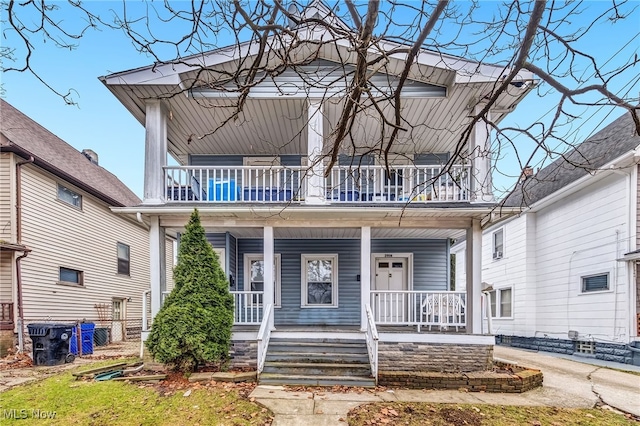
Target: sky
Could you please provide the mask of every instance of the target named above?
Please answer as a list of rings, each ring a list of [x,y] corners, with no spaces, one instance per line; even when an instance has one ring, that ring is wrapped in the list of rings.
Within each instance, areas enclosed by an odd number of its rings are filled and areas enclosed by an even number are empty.
[[[49,85],[62,92],[71,90],[77,105],[65,105],[64,101],[30,74],[25,72],[3,72],[2,77],[2,97],[19,110],[79,150],[88,148],[98,153],[100,164],[117,176],[140,197],[143,191],[144,145],[144,129],[97,78],[101,76],[152,64],[153,59],[136,51],[129,40],[120,32],[111,30],[91,31],[85,33],[74,49],[60,49],[49,42],[44,44],[41,37],[31,37],[34,48],[32,64]],[[600,62],[612,69],[640,52],[640,13],[636,8],[640,3],[633,2],[624,10],[633,10],[630,18],[614,25],[609,22],[600,23],[579,43]],[[512,126],[528,126],[534,118],[544,117],[548,120],[560,97],[544,85],[525,98],[518,107],[502,124]],[[569,130],[575,140],[582,140],[623,114],[623,110],[604,107],[573,107],[572,112],[579,118]],[[500,173],[494,174],[494,183],[499,189],[506,189],[514,183],[520,170],[513,153],[505,153],[497,160]],[[640,66],[636,66],[617,78],[610,88],[615,93],[639,98],[640,94]],[[601,0],[584,3],[584,12],[572,21],[557,25],[578,27],[588,25],[608,3]],[[531,144],[519,137],[514,143],[525,157],[531,149]],[[86,4],[105,13],[115,3],[95,1]],[[4,33],[0,42],[3,47],[14,48],[15,35]],[[496,10],[497,2],[480,2],[481,8]],[[60,18],[73,23],[74,16],[61,10]],[[540,155],[532,164],[535,168],[544,164]],[[592,74],[586,67],[583,74],[587,83]],[[5,61],[3,67],[11,66],[11,62]],[[6,11],[3,10],[2,20],[6,20]],[[217,42],[224,46],[224,38]]]

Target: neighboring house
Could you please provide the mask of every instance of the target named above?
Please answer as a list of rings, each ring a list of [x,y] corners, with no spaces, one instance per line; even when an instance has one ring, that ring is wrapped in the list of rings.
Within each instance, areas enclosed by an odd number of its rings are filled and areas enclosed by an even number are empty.
[[[525,169],[516,189],[504,202],[504,206],[522,208],[522,213],[491,225],[483,233],[482,283],[493,288],[489,293],[492,316],[492,330],[502,342],[513,346],[557,352],[591,354],[598,358],[631,363],[631,351],[625,346],[638,338],[638,316],[640,304],[640,283],[636,268],[639,244],[638,165],[640,140],[630,114],[625,114],[557,160],[534,174],[531,169]],[[453,247],[460,274],[458,284],[464,286],[464,245]]]
[[[158,64],[101,77],[102,82],[146,129],[144,201],[141,206],[112,209],[130,218],[141,214],[151,225],[151,262],[157,269],[151,274],[151,303],[153,316],[161,309],[165,252],[160,243],[168,231],[180,233],[194,208],[198,208],[210,242],[220,255],[236,301],[236,327],[233,335],[234,361],[257,365],[260,372],[272,346],[263,346],[270,336],[286,342],[308,339],[368,341],[373,375],[385,370],[483,370],[491,363],[494,338],[480,333],[480,265],[481,221],[493,208],[488,157],[489,133],[486,124],[478,123],[465,150],[467,163],[458,162],[442,174],[470,117],[503,74],[505,69],[425,50],[421,51],[411,72],[410,93],[402,102],[409,122],[422,130],[403,134],[390,157],[390,175],[379,156],[364,153],[367,142],[380,133],[380,122],[363,114],[353,125],[355,149],[345,148],[328,177],[323,159],[339,112],[343,69],[336,62],[350,47],[346,37],[324,45],[319,58],[297,68],[303,78],[290,70],[258,84],[249,94],[240,119],[228,122],[213,134],[199,139],[225,120],[234,82],[219,81],[220,70],[232,69],[234,58],[251,57],[249,44],[228,47],[168,64]],[[461,291],[449,292],[449,240],[468,236],[469,280]],[[374,78],[380,92],[395,82],[405,62],[402,55],[386,57]],[[533,85],[519,83],[501,97],[492,118],[499,122],[530,90]],[[297,28],[302,45],[334,37],[321,28]],[[302,13],[324,20],[338,20],[321,2],[314,2]],[[307,93],[309,81],[336,83]],[[177,159],[178,166],[167,165],[168,154]],[[380,43],[385,50],[399,47],[396,43]],[[518,80],[533,81],[532,74],[518,75]],[[277,39],[267,40],[273,50]],[[375,329],[381,333],[374,346]]]
[[[98,157],[92,150],[78,151],[3,100],[0,100],[1,127],[0,154],[0,300],[2,307],[1,327],[9,339],[19,330],[18,319],[22,319],[25,326],[30,322],[100,320],[111,328],[111,340],[122,340],[141,328],[142,293],[149,288],[149,259],[148,226],[113,213],[109,208],[137,205],[141,201],[117,177],[98,165]]]

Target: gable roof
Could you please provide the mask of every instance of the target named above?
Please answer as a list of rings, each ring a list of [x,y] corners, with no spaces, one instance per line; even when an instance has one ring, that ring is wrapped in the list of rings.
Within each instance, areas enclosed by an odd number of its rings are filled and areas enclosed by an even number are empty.
[[[102,167],[89,161],[83,154],[2,99],[0,99],[0,132],[3,136],[0,142],[0,149],[4,151],[13,152],[27,159],[32,155],[35,164],[95,196],[113,206],[133,206],[141,203],[140,199],[123,183],[114,175]]]
[[[640,145],[640,139],[635,130],[635,125],[629,113],[625,113],[606,127],[523,182],[518,184],[516,188],[504,201],[504,206],[515,207],[527,207],[587,175],[594,172],[634,149]]]

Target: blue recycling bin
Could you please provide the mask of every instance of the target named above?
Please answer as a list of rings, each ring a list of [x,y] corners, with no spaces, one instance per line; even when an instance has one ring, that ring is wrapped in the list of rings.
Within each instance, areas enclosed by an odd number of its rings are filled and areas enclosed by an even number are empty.
[[[94,333],[95,327],[95,323],[79,323],[80,330],[82,354],[85,355],[89,354],[93,354]],[[70,342],[70,352],[75,355],[79,354],[78,348],[78,344],[77,333],[78,326],[73,328],[72,334]]]
[[[236,186],[235,180],[218,180],[210,179],[208,189],[209,187],[208,198],[209,201],[236,201],[238,197],[238,190]]]

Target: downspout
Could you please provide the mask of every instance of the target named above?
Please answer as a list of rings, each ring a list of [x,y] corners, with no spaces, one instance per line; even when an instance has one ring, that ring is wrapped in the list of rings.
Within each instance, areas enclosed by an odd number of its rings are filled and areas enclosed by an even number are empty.
[[[18,320],[18,325],[19,341],[22,342],[24,330],[24,321],[22,294],[22,286],[20,261],[29,255],[30,250],[25,250],[21,256],[17,257],[15,261],[16,267],[16,284]],[[31,155],[28,160],[16,163],[16,235],[17,243],[22,244],[22,224],[21,211],[22,207],[21,198],[21,166],[25,164],[33,163],[35,158]],[[21,344],[19,348],[23,352],[23,345]]]

